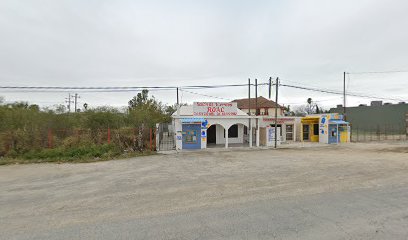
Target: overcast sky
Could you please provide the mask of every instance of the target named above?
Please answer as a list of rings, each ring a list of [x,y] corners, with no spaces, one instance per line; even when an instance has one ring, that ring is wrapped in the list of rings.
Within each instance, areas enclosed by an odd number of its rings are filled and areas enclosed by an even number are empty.
[[[349,0],[329,1],[325,0],[245,1],[158,1],[50,0],[0,0],[0,86],[169,86],[225,84],[244,84],[249,77],[265,83],[269,77],[281,77],[281,83],[337,90],[342,90],[343,72],[408,71],[408,0]],[[347,90],[351,92],[408,100],[408,73],[390,73],[386,74],[349,74]],[[282,87],[280,93],[281,103],[293,105],[302,104],[310,97],[327,107],[342,103],[342,96],[287,89]],[[24,93],[1,90],[0,94],[8,101],[23,100],[44,105],[62,104],[69,93]],[[80,100],[81,104],[87,102],[90,106],[103,105],[125,106],[127,102],[137,92],[115,93],[87,93],[83,92]],[[247,98],[247,88],[212,90],[195,90],[194,92],[228,99]],[[205,101],[223,101],[186,92],[181,92],[182,102]],[[175,91],[151,92],[158,99],[166,103],[174,103],[176,99]],[[368,103],[370,99],[349,97],[348,104]],[[259,93],[267,97],[267,87],[260,87]]]

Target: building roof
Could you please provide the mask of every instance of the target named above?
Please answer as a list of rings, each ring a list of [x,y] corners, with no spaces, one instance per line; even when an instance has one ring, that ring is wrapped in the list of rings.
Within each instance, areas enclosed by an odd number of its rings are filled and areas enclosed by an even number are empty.
[[[180,116],[193,116],[194,111],[193,110],[193,105],[185,105],[180,107]],[[237,108],[237,115],[232,117],[236,117],[234,118],[241,116],[249,117],[248,114]],[[212,117],[218,117],[228,118],[232,116],[209,116]],[[174,117],[178,116],[177,115],[177,111],[171,115]],[[208,116],[205,116],[205,118],[208,118]],[[200,116],[201,118],[204,116]]]
[[[238,108],[241,109],[249,109],[249,104],[250,102],[250,105],[251,109],[255,109],[256,102],[256,98],[250,98],[249,102],[248,100],[248,98],[243,98],[245,99],[239,99],[233,100],[233,102],[237,102]],[[261,96],[257,98],[257,104],[258,108],[277,108],[275,107],[283,108],[283,107],[277,104],[273,101],[272,101]]]

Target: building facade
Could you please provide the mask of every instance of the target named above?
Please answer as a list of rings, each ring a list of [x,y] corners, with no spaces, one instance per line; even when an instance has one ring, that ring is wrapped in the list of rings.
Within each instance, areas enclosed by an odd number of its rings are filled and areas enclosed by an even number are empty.
[[[350,142],[351,132],[350,126],[348,122],[344,121],[343,116],[339,114],[333,113],[335,114],[326,114],[318,115],[320,114],[306,116],[301,119],[301,141],[312,142],[316,142],[329,144],[333,144]]]
[[[237,144],[240,146],[245,146],[252,147],[253,144],[259,147],[259,128],[254,128],[257,124],[258,119],[249,115],[237,108],[237,103],[213,102],[196,102],[192,105],[182,106],[172,116],[175,133],[176,150],[189,149],[204,149],[208,147],[220,145],[227,147],[233,144]]]

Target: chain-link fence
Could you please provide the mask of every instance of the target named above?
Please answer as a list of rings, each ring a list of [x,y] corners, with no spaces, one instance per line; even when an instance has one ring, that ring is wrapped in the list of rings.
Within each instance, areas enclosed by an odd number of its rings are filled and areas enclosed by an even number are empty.
[[[385,125],[369,126],[371,127],[365,126],[351,126],[351,141],[356,142],[379,141],[385,141],[389,140],[400,141],[404,141],[408,140],[407,131],[407,126],[403,125],[391,125],[383,124]]]
[[[158,137],[157,151],[165,151],[174,150],[175,148],[175,132],[172,124],[170,123],[161,123],[157,125],[157,139]]]
[[[156,148],[156,131],[151,128],[139,127],[141,128],[127,128],[113,129],[109,128],[105,129],[45,129],[41,131],[30,132],[23,129],[20,129],[16,131],[6,131],[0,133],[0,156],[8,155],[6,154],[11,151],[24,152],[48,148],[55,148],[62,147],[67,148],[81,145],[84,146],[109,144],[117,146],[120,149],[124,151],[142,151],[147,150],[154,151]]]

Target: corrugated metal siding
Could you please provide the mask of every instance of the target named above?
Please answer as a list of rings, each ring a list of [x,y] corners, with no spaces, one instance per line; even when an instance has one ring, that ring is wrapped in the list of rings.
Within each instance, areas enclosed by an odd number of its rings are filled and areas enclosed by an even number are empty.
[[[351,124],[353,128],[365,129],[370,130],[380,127],[387,126],[402,129],[406,128],[406,116],[408,112],[408,104],[393,104],[395,105],[372,106],[365,106],[353,107],[347,108],[346,113],[347,119]],[[329,111],[332,113],[343,113],[343,108],[333,108]]]

